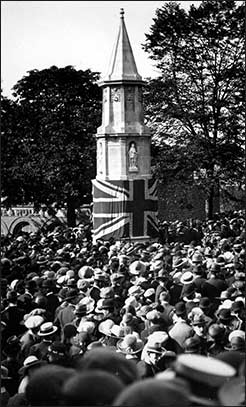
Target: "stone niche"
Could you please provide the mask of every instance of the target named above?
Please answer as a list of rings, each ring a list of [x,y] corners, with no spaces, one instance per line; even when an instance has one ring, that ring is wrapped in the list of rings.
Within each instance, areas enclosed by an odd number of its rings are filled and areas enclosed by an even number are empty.
[[[122,135],[118,134],[118,135],[103,137],[99,137],[97,141],[97,178],[108,180],[118,180],[149,178],[151,177],[150,158],[150,138],[148,135],[144,136],[132,135]]]

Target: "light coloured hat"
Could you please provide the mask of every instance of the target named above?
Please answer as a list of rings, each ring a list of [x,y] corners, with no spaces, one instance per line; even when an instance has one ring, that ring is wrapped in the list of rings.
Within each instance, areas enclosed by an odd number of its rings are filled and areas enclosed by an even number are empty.
[[[83,298],[79,301],[79,304],[86,305],[87,309],[87,314],[91,313],[91,311],[92,313],[95,307],[95,300],[92,298],[87,296]]]
[[[162,347],[165,344],[169,337],[167,333],[164,331],[156,331],[151,334],[150,334],[148,338],[148,342],[154,341],[152,342],[157,342],[161,343]]]
[[[196,264],[200,264],[203,263],[203,257],[201,253],[199,252],[195,252],[192,257],[191,259],[192,263]]]
[[[115,324],[110,329],[110,336],[116,337],[117,338],[121,338],[125,336],[125,329],[119,325]]]
[[[46,364],[47,362],[43,360],[38,359],[36,356],[32,355],[30,356],[29,356],[24,360],[23,365],[18,371],[19,374],[21,375],[25,374],[28,370],[30,368],[34,366],[41,366],[42,364]]]
[[[141,308],[141,304],[138,302],[134,296],[129,296],[131,297],[126,298],[125,302],[125,306],[129,306],[130,305],[134,307],[136,311],[140,309]]]
[[[42,316],[38,315],[33,315],[31,316],[30,316],[25,320],[24,324],[26,328],[31,329],[37,328],[44,322],[44,318]]]
[[[139,275],[145,272],[146,268],[146,266],[144,262],[137,260],[133,262],[132,262],[129,267],[129,274],[134,275]]]
[[[180,278],[180,282],[185,285],[191,284],[194,280],[194,274],[189,271],[185,272],[184,272],[182,276]]]
[[[99,332],[107,336],[110,336],[111,334],[111,333],[110,329],[115,325],[114,321],[110,319],[107,319],[103,321],[99,324],[98,329]]]
[[[152,296],[155,295],[155,289],[154,288],[150,288],[146,290],[144,294],[144,297],[147,298]]]
[[[174,365],[174,370],[183,377],[187,378],[206,385],[217,388],[221,386],[227,381],[236,375],[236,370],[229,364],[214,358],[201,355],[193,354],[179,354]]]
[[[152,262],[151,260],[150,267],[150,271],[158,271],[162,269],[164,264],[162,260],[153,260]]]
[[[94,322],[92,321],[84,321],[83,318],[80,322],[78,328],[77,326],[77,330],[79,333],[84,332],[89,333],[87,334],[92,334],[96,326]]]
[[[58,327],[52,324],[54,323],[50,322],[45,322],[47,323],[43,323],[40,327],[40,329],[38,333],[38,336],[45,337],[45,336],[49,336],[55,333],[58,329]]]
[[[128,295],[131,296],[137,295],[141,295],[145,292],[144,291],[140,286],[134,285],[135,286],[131,286],[128,290]]]
[[[245,332],[242,330],[237,329],[237,330],[232,331],[229,335],[228,338],[229,342],[230,342],[232,338],[236,337],[240,337],[241,339],[245,340]]]
[[[222,309],[231,309],[232,307],[233,302],[229,299],[227,299],[218,307],[218,311],[220,311]]]

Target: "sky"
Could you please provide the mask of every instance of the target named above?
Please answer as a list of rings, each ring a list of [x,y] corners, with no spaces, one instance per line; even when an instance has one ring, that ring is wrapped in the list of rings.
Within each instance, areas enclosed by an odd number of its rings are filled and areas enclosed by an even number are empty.
[[[11,97],[11,88],[30,70],[36,69],[41,70],[55,65],[60,68],[71,64],[76,69],[90,69],[95,72],[101,72],[103,77],[107,72],[113,48],[117,35],[120,22],[120,8],[124,8],[125,14],[125,22],[139,73],[143,78],[157,76],[158,72],[153,63],[149,58],[147,53],[143,51],[141,44],[145,43],[145,34],[149,32],[157,9],[162,7],[165,1],[63,1],[15,1],[1,0],[1,85],[4,96]],[[180,1],[183,8],[188,9],[192,3],[196,5],[201,1]]]

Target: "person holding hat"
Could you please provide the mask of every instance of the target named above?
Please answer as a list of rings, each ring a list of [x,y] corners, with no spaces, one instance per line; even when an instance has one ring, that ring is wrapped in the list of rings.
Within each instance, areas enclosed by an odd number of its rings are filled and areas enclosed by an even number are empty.
[[[52,322],[46,322],[41,325],[38,334],[41,340],[40,342],[32,346],[30,350],[30,353],[35,356],[39,359],[48,361],[47,360],[48,350],[49,347],[56,338],[56,334],[58,329]]]

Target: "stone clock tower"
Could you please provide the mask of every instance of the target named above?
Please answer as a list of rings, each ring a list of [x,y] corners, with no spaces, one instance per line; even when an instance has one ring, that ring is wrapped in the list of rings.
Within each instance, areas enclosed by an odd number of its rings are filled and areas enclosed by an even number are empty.
[[[156,219],[157,205],[156,183],[151,177],[151,166],[150,145],[151,137],[150,130],[144,124],[142,97],[142,88],[144,82],[138,72],[124,21],[124,12],[121,8],[120,26],[109,69],[108,74],[99,85],[103,87],[103,101],[102,124],[97,130],[97,174],[96,179],[92,181],[93,185],[93,218],[94,240],[101,239],[108,240],[111,236],[116,240],[123,238],[131,240],[144,240],[157,236],[157,223]]]

